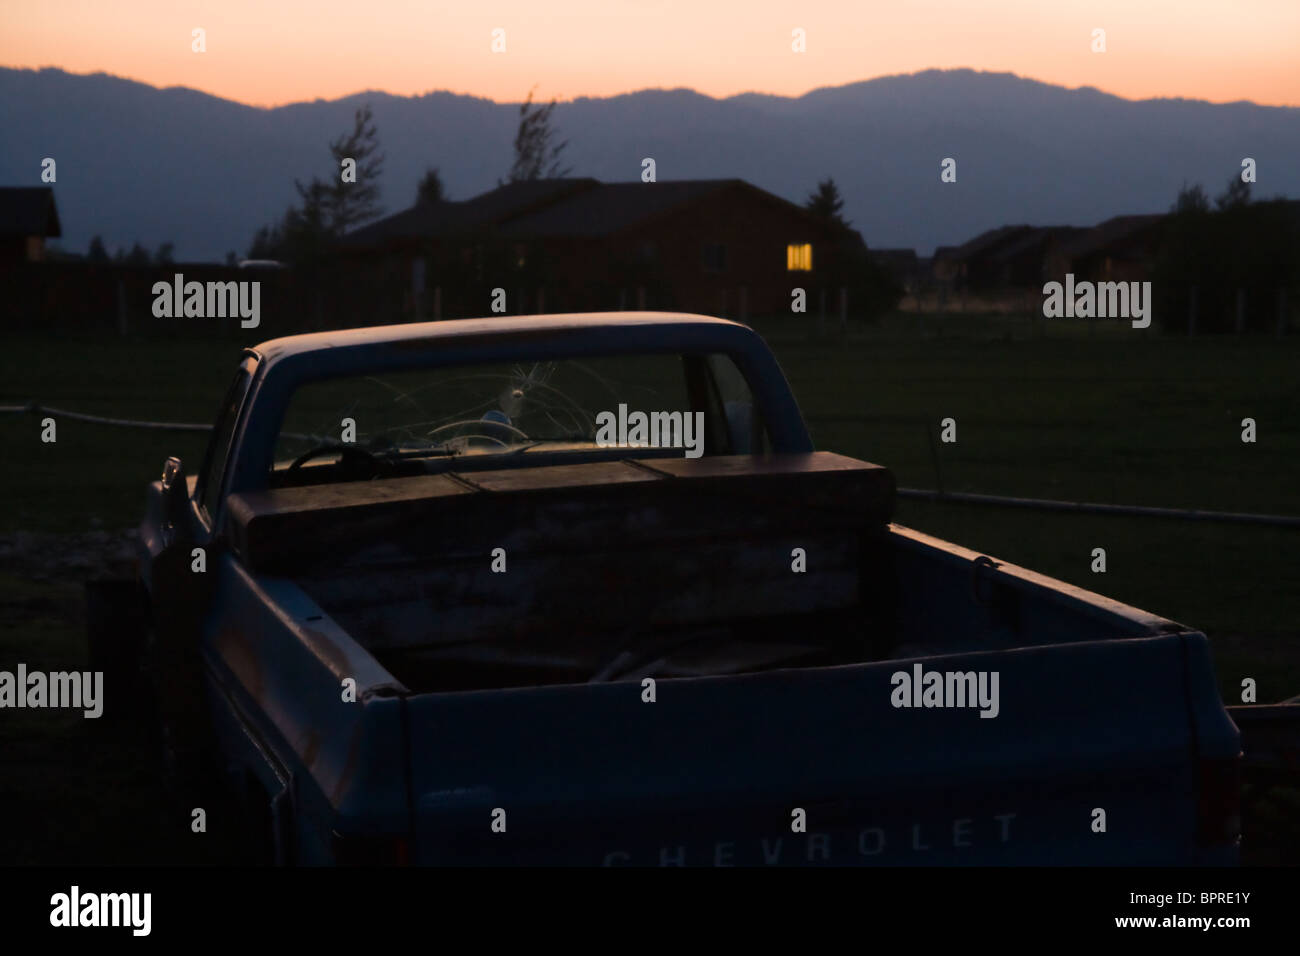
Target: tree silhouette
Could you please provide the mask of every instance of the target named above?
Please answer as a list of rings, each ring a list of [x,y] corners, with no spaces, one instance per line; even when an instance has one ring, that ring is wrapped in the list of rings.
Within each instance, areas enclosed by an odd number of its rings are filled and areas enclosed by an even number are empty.
[[[1244,181],[1238,176],[1234,176],[1229,182],[1224,192],[1217,197],[1215,203],[1218,210],[1223,211],[1242,207],[1250,204],[1250,184]]]
[[[438,168],[429,168],[418,183],[416,205],[434,204],[446,201],[445,191]]]
[[[560,156],[567,145],[567,141],[557,142],[557,134],[551,124],[551,115],[557,103],[553,98],[545,107],[537,107],[532,103],[533,93],[531,89],[527,98],[520,108],[520,119],[514,144],[515,158],[508,178],[510,183],[547,178],[563,178],[571,172],[571,168],[561,166]]]
[[[117,261],[133,266],[146,266],[152,263],[151,256],[147,249],[137,240],[133,244],[129,252],[124,252],[119,248],[116,258]]]
[[[384,157],[378,150],[377,131],[373,123],[371,107],[367,105],[355,113],[353,130],[328,145],[334,164],[333,178],[325,181],[316,176],[307,184],[294,180],[300,204],[290,205],[279,222],[259,227],[250,246],[247,257],[253,259],[275,259],[293,262],[313,261],[326,254],[336,240],[355,226],[381,214],[379,181]],[[342,161],[350,158],[356,162],[356,182],[343,182]]]
[[[1190,187],[1184,183],[1178,194],[1176,201],[1171,211],[1175,214],[1192,214],[1209,212],[1210,208],[1209,199],[1203,187],[1198,184]]]
[[[90,242],[87,255],[87,259],[92,262],[108,262],[110,257],[107,252],[101,236],[95,235]]]
[[[817,190],[810,194],[805,203],[805,207],[808,211],[837,225],[847,228],[851,224],[842,217],[841,212],[844,202],[832,177],[818,183]]]
[[[355,112],[353,131],[332,142],[329,147],[333,160],[334,176],[330,188],[319,194],[329,232],[335,237],[343,235],[357,225],[381,214],[379,178],[382,172],[384,157],[379,151],[379,143],[371,108],[368,104]],[[344,159],[353,159],[356,164],[356,182],[344,182],[341,173]],[[306,190],[300,184],[296,184],[301,198],[306,200],[318,181],[314,180]]]

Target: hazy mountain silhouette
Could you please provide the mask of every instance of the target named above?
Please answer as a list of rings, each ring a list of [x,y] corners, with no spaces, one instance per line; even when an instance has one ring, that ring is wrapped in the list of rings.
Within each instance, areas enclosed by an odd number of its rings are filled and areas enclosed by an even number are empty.
[[[1245,102],[1220,105],[1177,99],[1130,101],[1089,88],[1070,90],[1002,73],[933,70],[816,90],[797,98],[748,93],[720,100],[680,88],[561,103],[553,114],[574,173],[614,182],[639,179],[643,157],[654,157],[659,179],[738,177],[800,203],[822,178],[834,176],[846,201],[845,214],[873,247],[915,247],[922,255],[1002,223],[1091,224],[1116,214],[1165,211],[1184,182],[1200,182],[1217,195],[1247,155],[1258,161],[1257,198],[1300,194],[1300,108],[1264,107]],[[0,185],[38,185],[42,158],[57,160],[56,193],[66,249],[83,253],[92,235],[102,234],[111,249],[138,239],[150,248],[173,239],[177,260],[221,259],[230,248],[243,255],[257,227],[278,218],[294,196],[293,179],[332,174],[326,143],[350,129],[355,108],[370,101],[386,158],[382,200],[390,213],[412,205],[418,179],[428,165],[440,167],[449,198],[462,199],[493,187],[509,170],[519,107],[445,92],[407,98],[372,92],[263,110],[183,88],[162,89],[102,74],[0,69]],[[957,184],[940,183],[940,160],[957,158]]]

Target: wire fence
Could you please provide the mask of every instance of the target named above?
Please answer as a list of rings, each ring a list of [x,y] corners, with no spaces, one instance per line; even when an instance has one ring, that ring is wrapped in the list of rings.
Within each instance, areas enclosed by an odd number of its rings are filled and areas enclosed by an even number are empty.
[[[0,414],[8,413],[41,415],[110,426],[171,431],[211,431],[213,426],[208,424],[188,423],[156,422],[122,419],[98,416],[58,409],[32,402],[22,405],[0,405]]]

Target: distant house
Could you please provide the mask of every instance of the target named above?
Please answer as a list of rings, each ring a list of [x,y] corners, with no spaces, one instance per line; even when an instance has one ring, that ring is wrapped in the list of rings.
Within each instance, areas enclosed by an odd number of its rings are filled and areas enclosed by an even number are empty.
[[[0,266],[10,266],[22,263],[44,261],[46,252],[45,243],[47,238],[61,237],[61,228],[51,187],[0,187]]]
[[[995,266],[991,256],[999,247],[1020,238],[1034,228],[1027,225],[1012,225],[989,230],[956,247],[942,247],[936,251],[933,268],[934,278],[946,286],[954,288],[978,290],[996,285]]]
[[[1023,224],[999,227],[981,234],[958,247],[941,247],[936,250],[932,271],[935,279],[952,288],[974,291],[987,291],[1041,286],[1048,274],[1048,260],[1063,246],[1088,232],[1085,228],[1065,226],[1032,226]]]
[[[1045,264],[1048,275],[1058,280],[1070,272],[1079,280],[1104,281],[1136,281],[1149,280],[1161,239],[1163,226],[1167,218],[1164,214],[1116,216],[1062,243],[1048,254]]]
[[[738,179],[610,183],[585,178],[536,180],[504,185],[468,200],[419,205],[358,229],[344,238],[344,254],[379,277],[409,278],[413,310],[422,313],[438,310],[427,301],[435,288],[442,308],[452,314],[484,314],[493,288],[506,290],[509,313],[644,308],[707,312],[744,318],[751,313],[789,312],[792,287],[807,288],[810,312],[815,307],[814,290],[830,282],[842,257],[865,248],[859,235],[811,214],[803,208]],[[468,297],[469,305],[458,307],[455,296]]]

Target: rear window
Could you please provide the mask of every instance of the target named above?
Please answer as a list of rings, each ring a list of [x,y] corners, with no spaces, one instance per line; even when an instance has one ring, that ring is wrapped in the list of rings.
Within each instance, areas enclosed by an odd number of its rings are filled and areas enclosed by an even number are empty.
[[[517,464],[538,453],[618,454],[620,449],[638,448],[690,457],[760,451],[766,436],[753,411],[752,395],[743,376],[729,355],[643,354],[631,356],[585,357],[536,362],[432,368],[329,380],[303,385],[291,397],[276,445],[272,473],[276,485],[323,477],[317,470],[346,463],[342,480],[419,472],[447,462],[485,456],[507,456]]]

